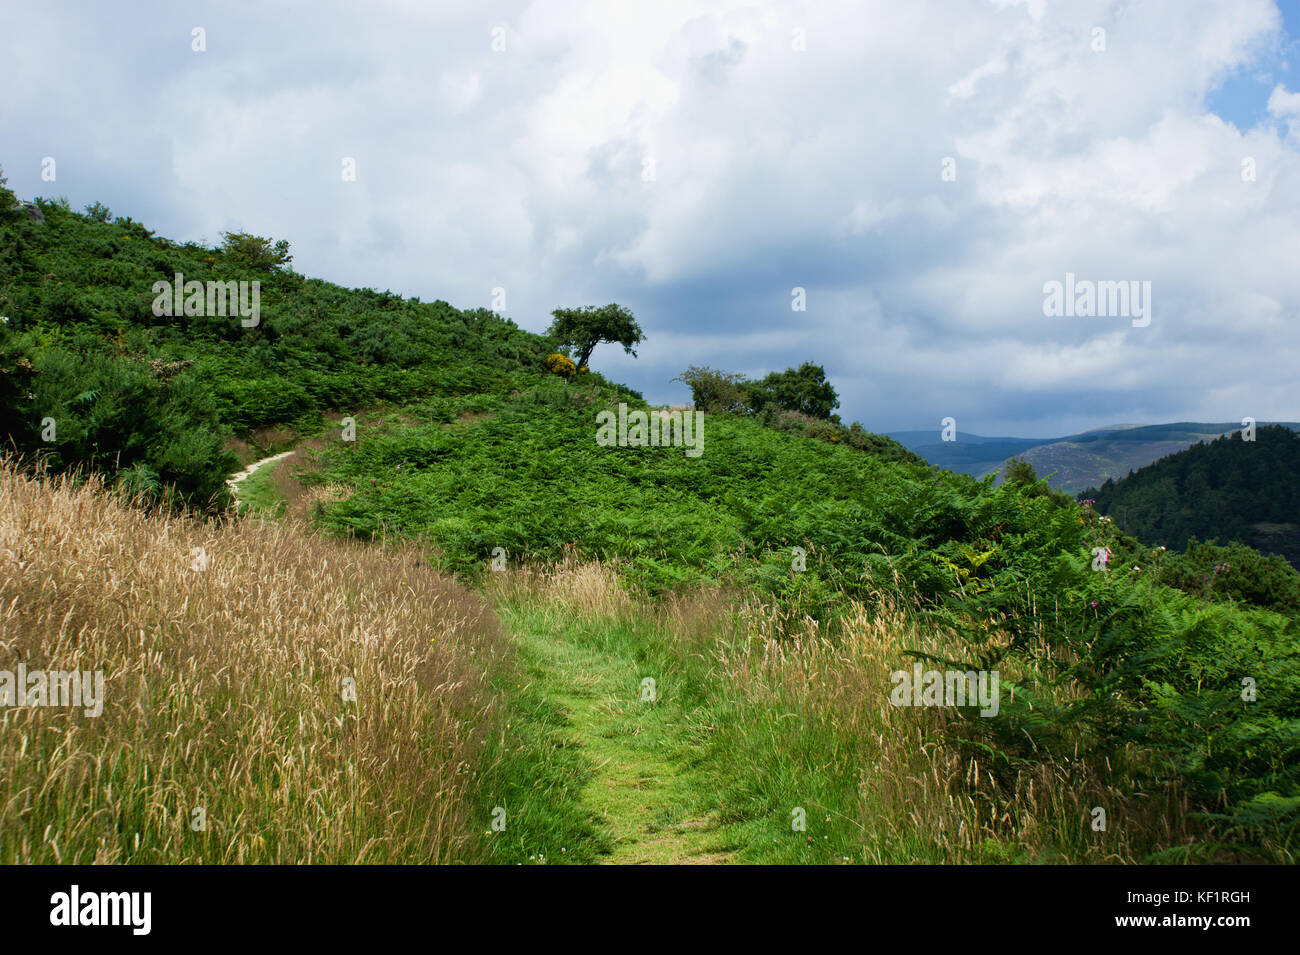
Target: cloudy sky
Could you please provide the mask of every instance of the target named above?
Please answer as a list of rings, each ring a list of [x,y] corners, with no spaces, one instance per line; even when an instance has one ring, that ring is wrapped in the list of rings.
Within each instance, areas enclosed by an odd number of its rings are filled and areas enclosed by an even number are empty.
[[[892,0],[870,3],[655,0],[651,2],[346,2],[178,4],[46,3],[5,10],[0,50],[0,163],[20,197],[65,195],[78,208],[96,199],[174,239],[215,241],[224,229],[289,238],[301,273],[476,308],[504,288],[506,316],[540,332],[554,307],[617,302],[632,308],[649,337],[635,359],[602,345],[592,364],[657,401],[684,401],[687,391],[671,379],[692,363],[759,375],[810,359],[823,364],[842,397],[841,415],[877,431],[936,428],[951,415],[962,431],[1047,437],[1118,422],[1300,418],[1300,0]],[[1044,316],[1044,283],[1081,280],[1151,282],[1151,323],[1141,328],[1125,317]],[[56,159],[56,181],[41,181],[43,158]]]

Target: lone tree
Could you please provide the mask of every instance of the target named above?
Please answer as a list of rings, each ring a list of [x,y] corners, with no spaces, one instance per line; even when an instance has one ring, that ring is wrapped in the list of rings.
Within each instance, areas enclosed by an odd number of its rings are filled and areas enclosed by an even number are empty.
[[[587,365],[590,355],[598,343],[607,342],[622,344],[626,353],[636,356],[634,346],[644,340],[643,332],[629,310],[613,303],[601,307],[591,306],[569,309],[557,309],[552,312],[553,320],[547,332],[558,344],[576,352],[575,364],[579,370]]]
[[[241,232],[222,232],[223,241],[221,251],[241,265],[252,270],[273,272],[288,266],[294,257],[290,254],[290,244],[286,239],[275,242],[271,239]]]

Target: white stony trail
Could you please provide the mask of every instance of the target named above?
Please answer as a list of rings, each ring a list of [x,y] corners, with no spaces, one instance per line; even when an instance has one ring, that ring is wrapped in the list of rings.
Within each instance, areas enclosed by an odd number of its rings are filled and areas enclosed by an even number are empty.
[[[239,484],[264,465],[283,459],[296,453],[293,449],[260,460],[252,463],[243,470],[231,476],[226,482],[234,494]]]

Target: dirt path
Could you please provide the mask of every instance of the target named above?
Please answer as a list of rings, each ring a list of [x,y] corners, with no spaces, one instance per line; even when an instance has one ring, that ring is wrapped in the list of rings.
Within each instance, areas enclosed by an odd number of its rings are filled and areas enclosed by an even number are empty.
[[[231,489],[232,495],[237,498],[237,489],[240,484],[263,466],[280,460],[296,453],[293,449],[273,455],[252,463],[243,470],[230,476],[226,482]]]
[[[700,811],[701,795],[692,789],[685,762],[690,750],[690,728],[686,716],[666,692],[653,702],[642,701],[642,678],[634,661],[615,654],[603,655],[582,646],[561,633],[519,635],[520,648],[543,689],[566,712],[571,737],[592,764],[594,776],[582,793],[582,801],[605,828],[614,848],[602,861],[609,864],[713,864],[733,861],[715,824]]]

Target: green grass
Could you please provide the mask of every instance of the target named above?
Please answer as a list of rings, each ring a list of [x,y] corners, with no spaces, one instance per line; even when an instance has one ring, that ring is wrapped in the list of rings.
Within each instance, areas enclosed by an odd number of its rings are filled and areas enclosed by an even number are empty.
[[[758,678],[732,678],[719,668],[722,657],[735,658],[750,637],[728,617],[684,626],[652,605],[630,606],[618,613],[569,612],[560,602],[533,596],[496,601],[497,611],[530,679],[514,691],[553,705],[534,710],[545,722],[544,734],[563,754],[580,756],[581,767],[567,763],[566,818],[574,818],[574,802],[596,828],[587,854],[604,863],[691,864],[739,862],[773,864],[945,861],[945,848],[934,832],[915,827],[896,833],[889,806],[871,804],[861,788],[862,776],[882,766],[874,740],[831,708],[815,713],[815,706]],[[645,679],[654,679],[654,700],[642,699]],[[579,858],[571,841],[564,861]],[[807,825],[793,826],[796,809]],[[1008,857],[1015,847],[998,847]]]
[[[635,635],[614,626],[585,625],[565,620],[542,607],[517,604],[502,608],[503,621],[515,639],[530,681],[524,696],[545,699],[531,710],[533,733],[542,733],[564,757],[568,783],[562,794],[569,804],[558,812],[571,822],[581,814],[595,829],[588,835],[573,825],[586,840],[557,848],[550,837],[551,852],[545,852],[535,828],[501,841],[520,854],[527,850],[530,862],[543,853],[547,861],[670,864],[730,861],[727,833],[719,831],[702,792],[700,774],[690,767],[700,714],[667,661],[651,662]],[[656,700],[642,700],[642,679],[655,678]]]
[[[484,860],[497,864],[580,864],[596,862],[610,845],[581,796],[592,777],[592,765],[582,754],[578,740],[569,732],[568,718],[560,705],[527,673],[522,670],[497,684],[509,700],[509,717],[499,737],[492,741],[492,767],[486,774],[479,795],[482,825],[476,834]],[[497,809],[505,810],[503,830],[493,829]]]
[[[239,483],[236,493],[240,513],[256,513],[265,516],[278,517],[283,515],[286,505],[284,496],[277,487],[273,477],[277,468],[288,465],[289,458],[265,464]]]

